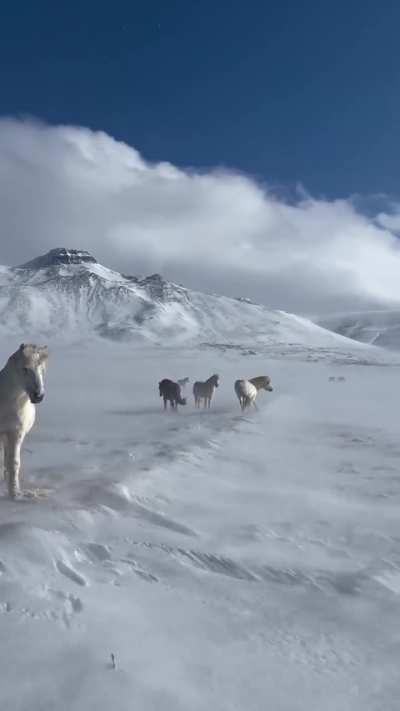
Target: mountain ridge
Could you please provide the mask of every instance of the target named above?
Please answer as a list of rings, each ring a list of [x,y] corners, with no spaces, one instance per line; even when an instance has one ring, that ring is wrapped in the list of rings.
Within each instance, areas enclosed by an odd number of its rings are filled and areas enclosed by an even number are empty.
[[[342,346],[349,341],[341,336],[328,331],[300,316],[270,309],[266,306],[254,303],[245,297],[235,298],[195,291],[165,279],[158,273],[144,277],[128,276],[103,266],[88,251],[62,248],[54,249],[17,267],[1,267],[0,272],[0,330],[4,333],[42,334],[46,336],[64,336],[87,333],[117,340],[138,339],[160,344],[218,342],[261,345],[276,344],[315,344],[329,347]]]
[[[315,320],[320,326],[338,334],[365,344],[377,346],[388,349],[398,351],[400,350],[400,309],[385,309],[356,312],[351,312],[344,314],[336,314]]]

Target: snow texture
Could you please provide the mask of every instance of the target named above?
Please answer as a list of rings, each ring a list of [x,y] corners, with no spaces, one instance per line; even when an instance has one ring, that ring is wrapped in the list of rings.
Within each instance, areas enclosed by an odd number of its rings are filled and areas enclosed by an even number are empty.
[[[397,351],[400,350],[400,310],[382,310],[380,311],[368,311],[344,314],[326,317],[319,321],[321,326],[342,335],[362,342],[367,343]]]
[[[378,349],[355,344],[289,315],[273,315],[264,308],[219,297],[191,294],[173,285],[181,309],[198,315],[190,340],[171,336],[163,347],[152,342],[163,319],[155,312],[156,325],[145,324],[146,338],[119,342],[95,337],[51,340],[46,399],[38,408],[38,422],[25,443],[22,461],[28,497],[14,503],[0,496],[0,622],[2,634],[0,708],[9,711],[110,711],[189,711],[312,711],[397,711],[400,688],[398,669],[400,572],[398,511],[400,502],[398,408],[392,392],[397,387],[399,362]],[[195,411],[192,399],[178,412],[163,412],[157,385],[161,377],[203,379],[217,371],[222,379],[210,411]],[[242,416],[232,387],[236,378],[270,374],[274,392],[258,394],[259,411]],[[63,299],[40,270],[27,277],[7,270],[11,290],[43,291],[43,301],[58,319]],[[0,346],[2,363],[14,347],[14,333],[23,311],[9,312],[13,329]],[[122,282],[132,301],[149,298],[147,287]],[[214,342],[192,344],[193,332],[203,334],[202,327],[219,336]],[[224,318],[242,318],[226,327],[222,335],[232,334],[232,342],[224,344],[215,324],[224,324]],[[265,319],[251,342],[252,309]],[[68,265],[79,279],[86,265]],[[34,320],[28,309],[25,317],[33,330]],[[118,288],[113,281],[111,304]],[[80,303],[75,301],[77,323]]]

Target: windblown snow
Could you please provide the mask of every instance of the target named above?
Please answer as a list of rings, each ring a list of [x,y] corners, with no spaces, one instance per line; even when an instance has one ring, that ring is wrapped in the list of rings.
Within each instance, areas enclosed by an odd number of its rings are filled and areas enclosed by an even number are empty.
[[[266,711],[367,711],[397,711],[400,686],[398,673],[400,569],[399,549],[400,455],[396,399],[399,361],[382,351],[327,332],[305,320],[243,301],[196,293],[157,277],[125,277],[69,250],[56,250],[51,258],[13,269],[3,268],[1,275],[1,362],[24,340],[48,337],[50,352],[45,401],[37,408],[37,424],[25,442],[22,462],[26,487],[38,495],[14,502],[0,496],[0,628],[2,632],[0,706],[8,711],[132,711]],[[274,391],[258,394],[259,411],[242,415],[232,387],[236,378],[270,374]],[[187,406],[163,413],[157,385],[161,377],[176,379],[190,376]],[[222,378],[210,411],[196,411],[191,398],[191,383],[214,373]]]
[[[382,310],[380,311],[369,311],[344,314],[326,317],[318,322],[321,326],[342,335],[362,342],[379,346],[393,350],[400,350],[400,310]]]

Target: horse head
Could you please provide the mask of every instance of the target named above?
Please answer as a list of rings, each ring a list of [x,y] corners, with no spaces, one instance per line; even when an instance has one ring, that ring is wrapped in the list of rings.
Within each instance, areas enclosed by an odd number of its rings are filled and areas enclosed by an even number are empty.
[[[21,344],[20,348],[12,357],[22,387],[29,397],[32,403],[36,404],[41,402],[45,396],[44,379],[48,357],[48,351],[47,346],[37,346],[33,344]]]
[[[214,375],[213,374],[209,380],[209,382],[210,382],[216,387],[220,386],[219,385],[219,375],[215,374]]]
[[[265,376],[263,388],[265,390],[271,392],[273,391],[273,387],[271,385],[271,380],[269,376]]]

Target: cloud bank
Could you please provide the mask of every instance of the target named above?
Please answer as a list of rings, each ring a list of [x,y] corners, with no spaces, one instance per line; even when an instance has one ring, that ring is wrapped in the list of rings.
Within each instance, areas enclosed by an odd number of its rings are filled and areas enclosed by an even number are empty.
[[[150,164],[133,148],[103,133],[79,127],[45,125],[37,122],[2,119],[0,123],[0,204],[1,224],[0,263],[19,264],[53,247],[61,246],[88,249],[102,263],[126,273],[138,274],[159,271],[167,277],[190,287],[249,297],[277,308],[310,314],[400,305],[400,245],[396,233],[400,224],[399,214],[381,213],[374,218],[361,214],[351,200],[321,200],[300,194],[295,204],[277,197],[265,187],[245,175],[219,170],[203,173],[181,170],[168,163]]]

